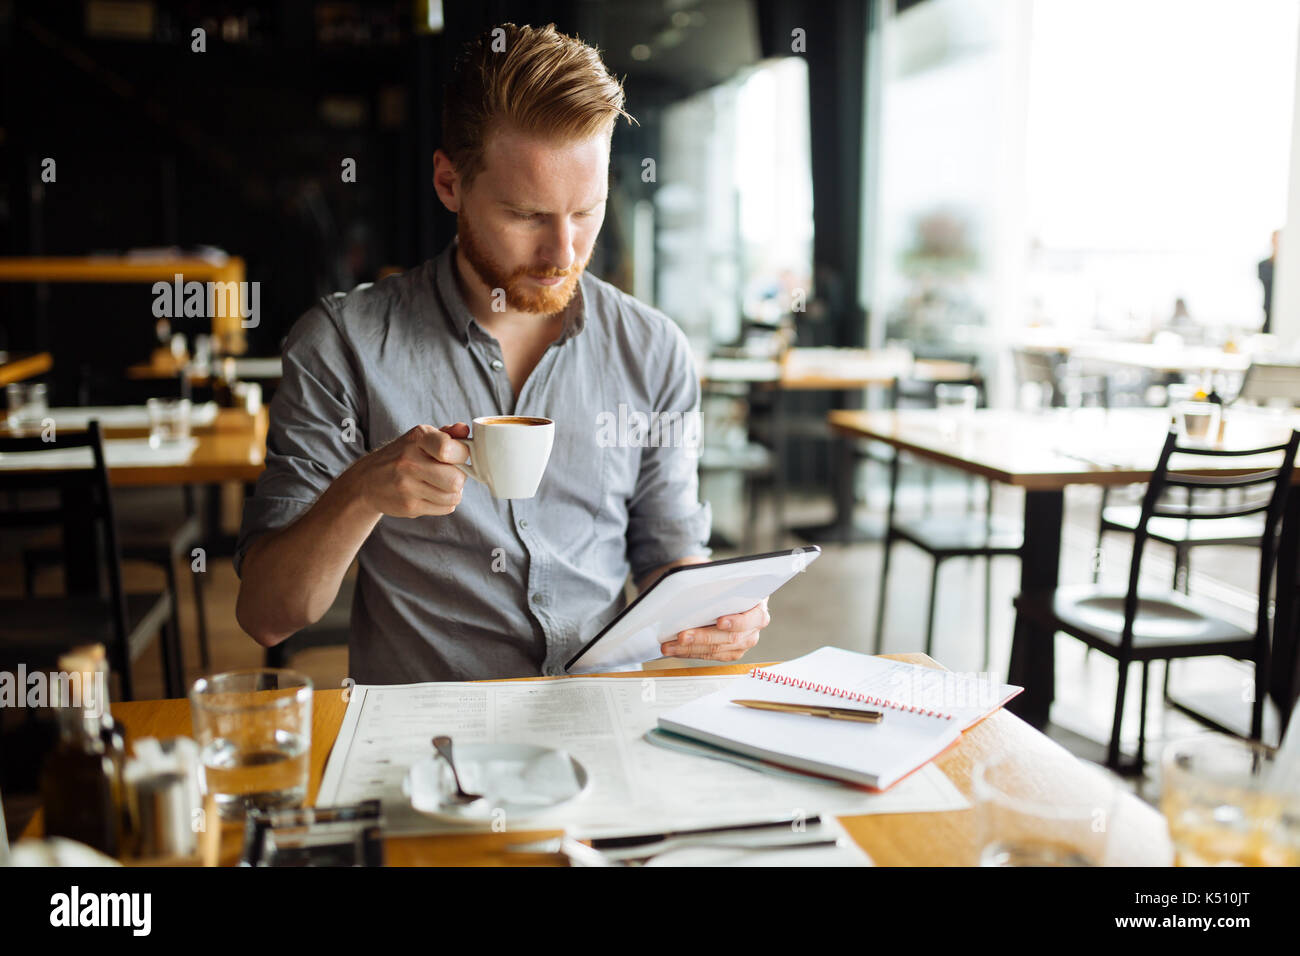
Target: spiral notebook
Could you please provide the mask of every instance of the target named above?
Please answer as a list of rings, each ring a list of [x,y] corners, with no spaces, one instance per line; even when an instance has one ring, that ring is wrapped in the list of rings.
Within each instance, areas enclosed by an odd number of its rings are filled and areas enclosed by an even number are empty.
[[[984,675],[972,676],[866,655],[834,647],[825,647],[803,657],[769,668],[755,669],[723,690],[692,701],[659,717],[660,729],[789,767],[884,790],[944,751],[967,729],[1017,695],[1023,688],[997,682]],[[883,711],[883,719],[875,724],[817,718],[804,715],[755,710],[732,703],[736,699],[757,699],[800,704],[825,704]]]

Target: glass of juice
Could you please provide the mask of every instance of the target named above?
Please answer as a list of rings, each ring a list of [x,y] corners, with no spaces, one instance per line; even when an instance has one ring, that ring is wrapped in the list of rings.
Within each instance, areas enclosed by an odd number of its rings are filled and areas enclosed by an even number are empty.
[[[1280,782],[1272,747],[1220,734],[1206,733],[1170,743],[1163,754],[1161,809],[1168,822],[1177,866],[1300,866],[1300,792]]]

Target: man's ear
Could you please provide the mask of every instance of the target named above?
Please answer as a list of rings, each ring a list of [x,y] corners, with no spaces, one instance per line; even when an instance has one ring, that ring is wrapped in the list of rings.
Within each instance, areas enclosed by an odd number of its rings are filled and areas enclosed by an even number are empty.
[[[450,158],[441,148],[434,152],[434,180],[435,189],[439,198],[447,209],[454,214],[459,213],[461,201],[461,185],[459,176]]]

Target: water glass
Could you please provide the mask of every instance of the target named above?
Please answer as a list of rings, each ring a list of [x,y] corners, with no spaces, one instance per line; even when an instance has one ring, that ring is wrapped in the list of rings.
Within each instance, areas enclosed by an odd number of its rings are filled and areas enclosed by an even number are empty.
[[[948,439],[955,438],[958,430],[973,415],[977,405],[979,392],[978,388],[973,385],[940,384],[935,386],[936,406],[940,414],[941,430]]]
[[[187,441],[191,433],[191,403],[189,399],[172,399],[150,398],[146,403],[150,424],[149,445],[155,449],[169,443]]]
[[[12,383],[6,386],[7,422],[10,428],[18,428],[31,425],[39,426],[42,421],[48,414],[47,386],[42,383]]]
[[[1274,750],[1263,745],[1219,734],[1208,733],[1168,744],[1162,758],[1162,811],[1168,824],[1178,866],[1300,866],[1300,793],[1277,780]]]
[[[1051,402],[1051,387],[1046,383],[1034,381],[1025,381],[1020,384],[1017,394],[1017,405],[1019,410],[1033,414],[1039,413],[1049,407]]]
[[[194,736],[200,748],[200,771],[204,796],[212,795],[222,819],[241,821],[248,809],[269,810],[301,806],[306,799],[310,756],[312,681],[305,675],[286,669],[250,668],[200,678],[191,688],[190,701]]]
[[[978,859],[979,866],[1101,866],[1104,861],[1116,794],[1115,786],[1102,772],[1084,768],[1082,780],[1076,775],[1066,785],[1012,755],[978,764],[972,777],[976,807]]]
[[[1181,402],[1176,406],[1175,413],[1180,442],[1184,444],[1199,445],[1209,444],[1218,438],[1219,423],[1222,410],[1219,404],[1211,402]]]

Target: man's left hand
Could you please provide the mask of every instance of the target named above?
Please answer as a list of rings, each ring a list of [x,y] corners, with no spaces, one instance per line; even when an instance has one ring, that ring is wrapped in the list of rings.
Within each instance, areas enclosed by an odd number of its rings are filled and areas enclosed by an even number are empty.
[[[771,619],[768,609],[768,599],[766,598],[756,606],[742,613],[729,615],[719,618],[714,626],[693,628],[678,633],[673,640],[663,643],[661,649],[664,656],[670,656],[723,661],[728,662],[737,660],[758,642],[760,630],[768,625]]]

